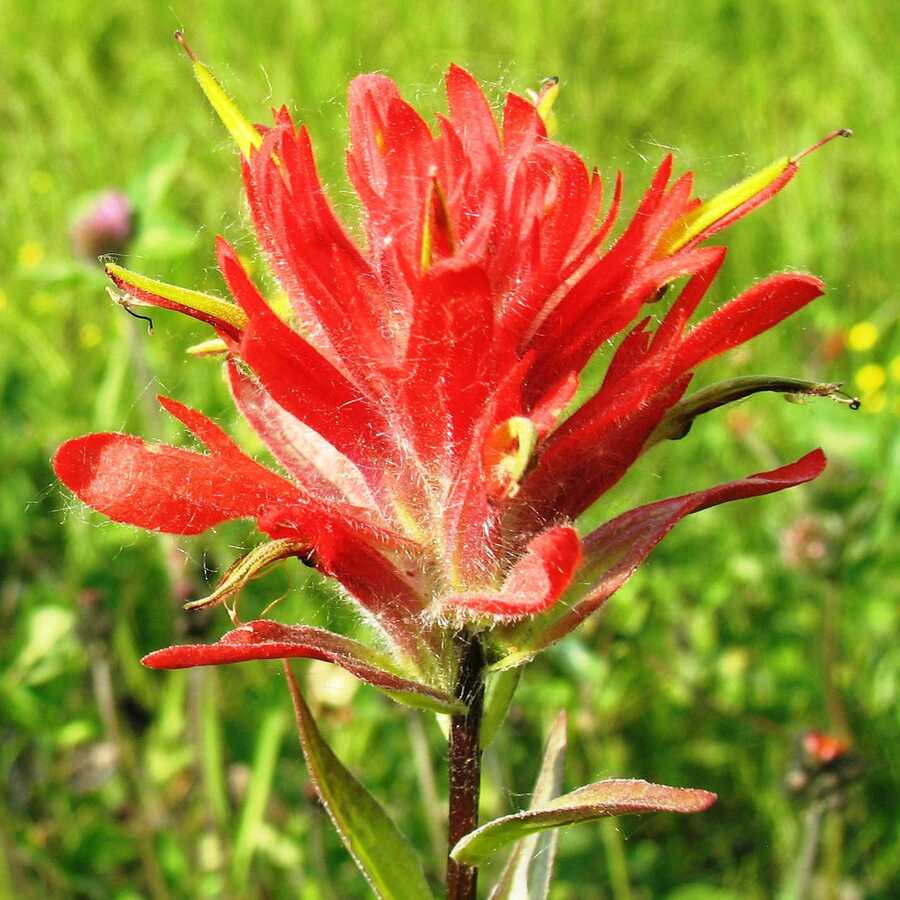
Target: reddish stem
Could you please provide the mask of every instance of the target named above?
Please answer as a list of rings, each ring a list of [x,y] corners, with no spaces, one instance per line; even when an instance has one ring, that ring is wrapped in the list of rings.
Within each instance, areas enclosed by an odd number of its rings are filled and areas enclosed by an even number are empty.
[[[481,761],[480,730],[484,697],[483,669],[485,664],[483,647],[476,636],[461,631],[458,638],[462,648],[455,695],[467,705],[467,714],[453,716],[451,720],[448,767],[449,777],[449,851],[463,837],[477,827],[480,790]],[[446,885],[448,900],[476,900],[477,868],[457,863],[448,856]]]

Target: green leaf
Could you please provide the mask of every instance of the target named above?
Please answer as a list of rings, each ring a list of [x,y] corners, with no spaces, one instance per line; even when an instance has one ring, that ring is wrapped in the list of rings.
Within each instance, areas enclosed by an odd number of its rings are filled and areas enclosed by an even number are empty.
[[[787,399],[796,401],[802,398],[825,398],[858,409],[860,401],[842,391],[837,383],[818,383],[777,376],[742,376],[717,383],[692,394],[672,407],[648,439],[644,450],[663,440],[680,440],[689,433],[695,419],[702,414],[758,393],[767,392],[783,393]]]
[[[319,797],[346,847],[376,895],[384,900],[434,900],[419,862],[412,847],[381,806],[337,758],[325,742],[303,697],[289,664],[285,660],[284,667],[294,706],[301,745],[311,778]]]
[[[490,895],[489,900],[547,900],[558,839],[558,831],[551,830],[544,834],[533,834],[521,839],[513,848],[502,873]],[[567,720],[565,712],[561,711],[552,725],[545,747],[543,759],[532,797],[531,810],[538,809],[558,796],[562,788],[566,746],[566,732]]]
[[[258,730],[258,736],[251,775],[239,822],[232,859],[232,872],[236,885],[240,888],[246,888],[252,859],[258,844],[259,835],[272,787],[277,762],[286,723],[282,709],[276,709],[269,712],[263,720]]]
[[[520,680],[522,668],[501,671],[490,675],[487,682],[483,716],[480,731],[480,742],[483,750],[490,744],[505,720],[511,703]]]
[[[160,140],[153,145],[147,155],[143,167],[130,183],[126,192],[133,205],[144,215],[156,210],[163,202],[176,177],[186,164],[188,155],[189,143],[186,136],[179,135]]]
[[[462,838],[451,851],[453,859],[466,865],[478,866],[508,843],[534,833],[604,817],[634,813],[655,812],[696,813],[708,809],[717,799],[715,794],[703,790],[677,788],[653,784],[642,780],[612,779],[584,786],[536,808],[497,819],[479,828]]]

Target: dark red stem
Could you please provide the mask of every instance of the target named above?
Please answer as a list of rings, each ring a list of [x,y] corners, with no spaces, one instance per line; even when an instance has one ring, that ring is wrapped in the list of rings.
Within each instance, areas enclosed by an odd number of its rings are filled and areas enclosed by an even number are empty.
[[[477,637],[461,631],[458,638],[462,648],[455,695],[467,705],[468,713],[451,717],[448,766],[449,776],[449,851],[463,837],[477,827],[480,790],[481,762],[480,730],[484,697],[483,669],[485,664],[483,647]],[[446,885],[448,900],[476,900],[477,868],[457,863],[448,856]]]

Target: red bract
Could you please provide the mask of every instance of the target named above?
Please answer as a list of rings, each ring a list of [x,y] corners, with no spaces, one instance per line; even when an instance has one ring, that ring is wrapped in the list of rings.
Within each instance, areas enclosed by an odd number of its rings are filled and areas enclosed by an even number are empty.
[[[726,254],[724,248],[701,246],[703,240],[776,194],[796,172],[796,159],[785,159],[704,204],[693,197],[690,173],[673,180],[671,155],[662,162],[631,220],[609,245],[624,191],[620,175],[604,214],[604,182],[573,150],[549,139],[541,107],[513,93],[507,96],[499,129],[480,87],[466,71],[452,66],[446,78],[449,112],[432,131],[386,76],[359,76],[350,87],[348,173],[362,205],[365,247],[353,241],[336,218],[318,178],[308,132],[280,108],[269,129],[252,129],[217,88],[201,83],[241,146],[244,184],[258,239],[291,306],[288,315],[275,313],[223,238],[217,240],[218,265],[236,305],[110,267],[127,303],[151,303],[188,313],[213,326],[223,344],[234,401],[284,469],[278,475],[246,457],[214,423],[169,399],[160,402],[207,447],[199,453],[119,434],[90,435],[63,444],[54,461],[57,474],[80,499],[117,521],[176,534],[195,534],[231,518],[251,518],[279,547],[248,558],[209,602],[231,595],[260,568],[291,554],[339,581],[381,634],[403,671],[427,683],[431,701],[442,700],[452,681],[456,649],[446,636],[463,626],[484,632],[494,658],[525,659],[572,629],[613,592],[682,516],[714,504],[788,488],[818,475],[825,462],[819,451],[783,469],[632,511],[579,540],[573,521],[620,479],[679,404],[698,365],[779,323],[823,292],[820,280],[786,273],[763,280],[698,323],[690,324]],[[150,656],[152,666],[178,666],[303,655],[335,660],[373,683],[410,694],[409,683],[324,641],[321,634],[257,621],[209,647],[171,648]],[[597,349],[623,334],[598,392],[567,418],[563,417],[579,386],[579,373]],[[686,283],[656,325],[643,308],[681,277]]]

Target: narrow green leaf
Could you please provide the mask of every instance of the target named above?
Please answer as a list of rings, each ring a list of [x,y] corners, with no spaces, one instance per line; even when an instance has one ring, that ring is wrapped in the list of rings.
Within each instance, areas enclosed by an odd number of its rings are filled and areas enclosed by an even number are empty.
[[[783,393],[787,399],[796,401],[805,397],[824,398],[850,406],[852,410],[859,408],[860,401],[842,391],[837,383],[819,383],[777,376],[743,376],[717,383],[694,393],[673,406],[647,440],[644,450],[663,440],[679,440],[687,435],[697,417],[722,406],[745,398],[757,393],[770,392]]]
[[[294,706],[301,745],[312,781],[322,802],[346,847],[377,896],[383,900],[432,900],[432,895],[414,850],[381,806],[337,758],[325,742],[303,697],[289,664],[286,660],[284,667]]]
[[[209,671],[199,671],[194,674],[200,679],[202,711],[201,720],[202,771],[205,793],[210,810],[217,826],[221,828],[226,824],[229,816],[229,805],[223,748],[224,744],[219,711],[220,706],[217,689],[218,671],[214,669]]]
[[[554,829],[542,834],[533,834],[519,840],[513,848],[501,875],[491,893],[488,900],[547,900],[558,839],[558,831]],[[567,722],[565,711],[561,711],[552,725],[546,744],[541,767],[532,796],[530,810],[538,809],[558,796],[562,788],[567,738],[566,732]]]
[[[460,863],[476,866],[480,865],[503,846],[528,835],[550,829],[609,816],[649,812],[696,813],[708,809],[717,799],[715,794],[703,790],[675,788],[639,780],[613,779],[584,786],[536,808],[497,819],[479,828],[462,838],[452,850],[451,856]]]
[[[508,669],[489,676],[487,682],[484,709],[480,733],[480,742],[483,750],[490,744],[505,720],[520,679],[522,672],[522,668]]]
[[[276,709],[270,711],[262,721],[259,731],[253,765],[237,831],[232,859],[232,873],[237,888],[246,888],[252,858],[256,849],[259,831],[271,791],[272,783],[286,723],[282,710]]]

